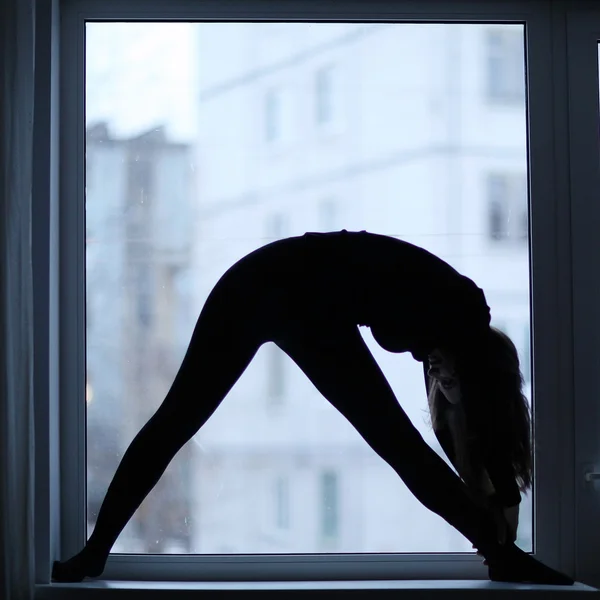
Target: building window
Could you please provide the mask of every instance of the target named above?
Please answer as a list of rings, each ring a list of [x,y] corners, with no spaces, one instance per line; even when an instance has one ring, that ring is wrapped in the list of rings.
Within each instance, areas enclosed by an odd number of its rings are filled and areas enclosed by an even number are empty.
[[[265,138],[268,143],[272,143],[281,139],[282,121],[282,100],[280,90],[269,89],[266,94],[265,99],[264,112],[265,134]]]
[[[325,471],[321,476],[321,534],[323,538],[334,538],[338,536],[339,532],[339,486],[338,477],[336,473],[332,471]]]
[[[488,217],[488,237],[495,242],[503,242],[526,243],[528,239],[528,231],[529,227],[528,218],[527,182],[525,174],[490,173],[487,177]]]
[[[138,270],[136,280],[137,314],[139,323],[142,328],[149,328],[152,322],[153,312],[153,303],[154,297],[151,280],[150,265],[147,263],[138,264]]]
[[[332,199],[325,199],[320,202],[318,211],[319,227],[322,231],[332,231],[336,228],[337,216],[337,209],[336,202]]]
[[[330,66],[319,68],[315,75],[315,120],[318,125],[325,125],[333,122],[334,112],[334,104],[333,100],[334,88],[334,69]]]
[[[281,476],[275,480],[275,523],[277,528],[283,530],[289,529],[290,525],[290,504],[289,481],[287,477]]]
[[[287,229],[286,224],[286,219],[283,213],[273,213],[268,217],[266,225],[266,235],[269,241],[274,241],[285,237]]]
[[[274,344],[270,344],[268,355],[267,378],[267,393],[268,399],[271,404],[280,404],[283,400],[285,393],[286,384],[285,377],[285,364],[286,356],[280,348]]]
[[[268,349],[267,380],[267,394],[268,402],[272,405],[280,404],[283,400],[285,392],[285,364],[286,356],[280,348],[272,343]],[[273,213],[268,219],[266,229],[266,235],[269,242],[281,239],[286,235],[286,222],[284,214],[280,213]]]
[[[506,29],[494,28],[486,31],[486,91],[488,99],[492,102],[496,103],[524,105],[525,95],[524,38],[522,32],[507,28]]]

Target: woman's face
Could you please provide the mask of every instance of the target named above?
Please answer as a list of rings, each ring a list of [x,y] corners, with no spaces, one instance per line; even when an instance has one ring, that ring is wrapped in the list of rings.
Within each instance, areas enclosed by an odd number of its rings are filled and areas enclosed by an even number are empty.
[[[428,375],[439,382],[442,393],[451,404],[459,404],[461,395],[459,379],[455,367],[455,361],[453,356],[436,348],[429,354],[428,358],[429,364]]]
[[[451,377],[455,371],[455,362],[452,355],[437,348],[428,354],[429,363],[430,367],[428,373],[431,376],[438,379],[442,377]]]

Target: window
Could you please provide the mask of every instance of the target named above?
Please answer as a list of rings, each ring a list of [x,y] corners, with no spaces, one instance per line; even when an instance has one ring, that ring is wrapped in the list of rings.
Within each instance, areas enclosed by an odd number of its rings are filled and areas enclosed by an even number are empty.
[[[490,101],[494,103],[514,105],[520,106],[525,96],[525,79],[523,55],[523,37],[516,32],[505,29],[494,28],[486,31],[485,40],[486,72],[487,96]]]
[[[315,76],[315,119],[318,125],[325,125],[331,123],[334,118],[334,70],[332,66],[326,66],[318,69]]]
[[[265,128],[265,138],[267,142],[272,143],[280,140],[282,133],[282,108],[281,104],[282,100],[280,90],[270,89],[266,92],[264,110]]]
[[[271,407],[280,406],[284,400],[286,389],[286,361],[289,360],[280,348],[274,344],[269,344],[267,349],[267,366],[266,370],[267,384],[267,402]],[[278,212],[271,214],[267,222],[266,233],[266,243],[268,243],[286,237],[287,233],[286,220],[284,214]]]
[[[499,242],[515,244],[526,244],[528,239],[528,209],[526,176],[521,174],[497,173],[492,173],[487,175],[488,215],[488,226],[489,238],[495,242]]]
[[[338,226],[337,203],[332,199],[324,199],[319,204],[319,226],[322,231],[334,231]]]
[[[274,344],[269,344],[268,353],[267,380],[267,398],[270,405],[277,405],[281,404],[285,397],[286,387],[285,371],[286,367],[286,360],[289,360],[280,348]]]
[[[162,401],[175,376],[200,309],[215,283],[230,266],[250,251],[317,223],[320,230],[338,229],[342,197],[347,229],[366,230],[409,239],[439,254],[489,292],[500,290],[491,308],[499,315],[515,295],[524,318],[529,318],[529,277],[516,280],[512,271],[499,277],[502,260],[530,262],[527,243],[490,255],[468,249],[473,233],[466,216],[484,213],[487,198],[468,185],[480,172],[471,147],[461,146],[457,122],[474,131],[479,121],[470,104],[485,108],[472,83],[475,68],[452,69],[447,64],[456,38],[475,45],[485,24],[281,23],[287,35],[265,36],[269,23],[235,22],[154,23],[90,21],[86,24],[86,116],[90,127],[105,122],[104,139],[87,142],[100,157],[85,199],[87,222],[98,241],[95,247],[107,270],[103,277],[90,263],[91,286],[85,300],[95,304],[108,293],[105,328],[97,328],[88,336],[86,363],[95,384],[94,412],[88,413],[88,432],[96,449],[111,436],[121,454]],[[324,398],[274,342],[264,346],[211,418],[177,456],[118,541],[116,551],[131,553],[284,554],[290,548],[306,554],[339,551],[341,534],[354,528],[365,533],[344,538],[344,552],[374,556],[384,548],[393,554],[472,552],[471,544],[422,505],[336,410],[322,410]],[[267,483],[296,466],[304,470],[306,506],[295,512],[294,531],[298,538],[285,543],[263,531],[255,505]],[[305,135],[284,153],[257,152],[257,121],[252,98],[262,101],[266,142],[288,141],[290,130],[300,131],[311,114],[324,125],[336,120],[335,89],[340,71],[356,86],[350,90],[343,148],[322,143],[318,136]],[[406,411],[427,442],[435,441],[424,415],[426,400],[422,373],[409,355],[390,356],[364,331],[367,342]],[[513,147],[519,176],[528,173],[524,98],[519,111],[510,111],[508,126],[487,139],[482,155],[499,154],[506,145]],[[444,69],[463,103],[447,105],[448,127],[430,127],[430,114],[421,110],[440,99],[438,69]],[[498,168],[501,206],[508,236],[513,236],[513,207],[522,201],[511,178]],[[355,509],[342,512],[341,472],[370,482],[353,490]],[[453,231],[441,231],[442,215],[458,207],[464,216]],[[174,287],[166,273],[186,273],[195,284],[187,289]],[[186,303],[198,308],[183,327],[173,326]],[[523,39],[523,25],[509,23],[503,27]],[[190,64],[189,77],[173,71],[172,64]],[[99,377],[103,372],[113,387],[100,390]],[[325,473],[322,464],[336,455],[341,457]],[[398,198],[412,198],[418,189],[419,203],[399,202]],[[335,67],[327,61],[336,47]],[[465,190],[457,201],[456,182]],[[440,159],[451,168],[440,170]],[[389,536],[393,528],[404,535]]]
[[[286,237],[288,234],[286,219],[285,215],[281,213],[273,213],[269,218],[267,222],[266,233],[267,239],[270,241],[274,241]]]
[[[150,328],[153,311],[152,303],[153,293],[148,266],[143,265],[139,265],[136,279],[137,289],[137,312],[139,324],[142,329],[146,329]]]
[[[535,388],[544,391],[546,401],[535,404],[536,432],[540,439],[557,441],[547,451],[536,456],[536,498],[535,523],[535,537],[531,549],[541,558],[557,566],[561,564],[560,556],[587,556],[579,541],[559,539],[554,523],[560,518],[562,531],[570,529],[569,514],[576,515],[577,502],[559,494],[561,487],[568,484],[574,474],[565,466],[564,473],[551,469],[555,458],[553,447],[562,445],[562,440],[572,428],[572,406],[563,400],[573,394],[572,381],[592,385],[579,375],[571,377],[570,342],[561,345],[560,332],[569,328],[562,311],[552,310],[548,298],[559,299],[568,314],[571,300],[558,274],[573,282],[575,296],[581,298],[582,290],[581,282],[571,276],[569,245],[571,237],[567,216],[571,209],[564,201],[568,191],[557,187],[557,182],[569,180],[569,166],[581,165],[576,151],[546,137],[549,130],[559,130],[566,111],[566,91],[553,84],[552,71],[560,60],[567,57],[566,46],[548,25],[550,15],[542,5],[535,3],[522,4],[513,12],[512,4],[503,7],[501,13],[493,3],[468,3],[470,13],[460,12],[449,3],[443,15],[434,15],[428,2],[397,17],[413,16],[421,23],[376,23],[377,18],[394,19],[395,9],[382,15],[376,7],[364,5],[356,15],[362,22],[343,22],[347,16],[342,5],[328,4],[319,15],[311,14],[310,6],[295,5],[290,9],[296,17],[312,20],[329,15],[334,23],[309,23],[312,28],[325,26],[331,43],[339,44],[352,59],[352,64],[365,67],[352,75],[361,96],[351,95],[355,146],[350,145],[342,152],[311,162],[313,147],[302,147],[296,158],[275,171],[267,169],[260,161],[264,159],[256,149],[256,132],[266,140],[277,127],[266,126],[267,100],[264,106],[264,121],[261,125],[260,105],[257,113],[243,113],[242,107],[256,107],[251,98],[264,98],[264,89],[273,83],[265,81],[261,69],[250,69],[243,78],[240,65],[252,56],[246,36],[252,25],[245,22],[232,23],[204,22],[203,26],[216,28],[199,38],[198,51],[202,56],[213,56],[219,42],[232,52],[221,55],[218,70],[192,69],[200,80],[196,107],[187,111],[198,119],[202,145],[198,147],[196,139],[188,139],[203,162],[195,165],[194,177],[198,212],[198,235],[193,236],[202,249],[193,251],[202,268],[196,267],[194,274],[201,273],[202,281],[194,283],[194,306],[200,306],[208,290],[227,266],[247,252],[264,242],[264,215],[275,211],[277,201],[280,209],[297,211],[298,223],[310,220],[303,211],[314,210],[314,204],[302,204],[308,189],[312,198],[321,198],[326,189],[318,189],[329,178],[347,177],[343,184],[345,206],[354,207],[347,213],[362,216],[353,229],[366,229],[409,238],[439,254],[476,279],[487,282],[498,275],[494,256],[478,255],[472,240],[481,233],[466,219],[456,220],[464,226],[448,232],[442,231],[433,219],[452,207],[450,189],[440,175],[438,157],[446,159],[452,173],[461,174],[454,166],[473,167],[478,159],[471,154],[459,155],[461,147],[466,152],[480,152],[485,159],[493,153],[502,154],[500,146],[496,147],[497,129],[524,160],[517,168],[532,180],[531,207],[535,235],[531,242],[535,255],[532,303],[535,314],[535,362],[548,367],[535,370]],[[109,1],[97,4],[74,1],[66,5],[63,23],[65,40],[83,40],[82,23],[76,18],[91,19],[86,26],[87,47],[86,51],[89,105],[85,107],[88,119],[93,119],[92,102],[97,112],[112,110],[111,125],[118,139],[129,139],[140,132],[155,127],[165,114],[169,117],[167,141],[176,146],[186,129],[180,124],[185,111],[176,107],[188,84],[167,84],[165,78],[180,77],[180,70],[163,67],[172,63],[166,50],[175,46],[160,39],[159,50],[145,56],[148,45],[142,42],[139,33],[149,23],[124,23],[145,18],[144,9],[127,7]],[[72,52],[63,54],[61,100],[63,104],[61,129],[62,159],[65,163],[61,191],[61,232],[64,242],[61,253],[61,296],[73,319],[61,323],[61,368],[64,376],[61,380],[62,424],[81,434],[63,439],[62,506],[50,512],[66,515],[61,524],[63,555],[75,552],[86,535],[79,502],[85,503],[85,494],[81,492],[82,441],[86,423],[81,414],[86,367],[83,341],[85,328],[84,309],[87,300],[82,293],[84,277],[82,254],[85,250],[77,243],[84,223],[76,216],[82,214],[83,190],[81,173],[76,172],[82,162],[81,133],[86,125],[79,120],[82,116],[83,69],[78,67],[85,48],[76,46]],[[382,577],[381,573],[436,577],[486,577],[476,557],[462,556],[458,561],[452,553],[472,551],[469,545],[436,520],[434,526],[418,503],[410,504],[395,477],[387,478],[380,464],[355,441],[341,419],[336,425],[336,437],[329,436],[326,430],[290,427],[290,431],[312,431],[311,447],[315,453],[320,452],[317,442],[342,440],[341,451],[355,465],[362,465],[364,476],[378,480],[373,489],[386,490],[375,498],[360,497],[366,502],[386,502],[385,506],[369,513],[387,524],[392,523],[414,527],[415,539],[425,539],[428,547],[416,549],[408,536],[397,536],[385,563],[379,561],[377,544],[357,542],[349,551],[367,554],[352,562],[352,557],[342,556],[329,564],[326,555],[320,557],[319,568],[338,570],[342,578],[355,575],[358,568],[364,577]],[[494,26],[494,30],[507,30],[520,38],[520,61],[524,60],[523,46],[525,22],[529,28],[527,38],[528,74],[528,128],[518,120],[493,130],[493,123],[486,123],[485,144],[465,146],[447,143],[446,135],[454,128],[422,129],[419,119],[432,118],[421,112],[450,97],[476,103],[478,108],[496,93],[480,96],[478,89],[492,87],[484,72],[472,77],[466,55],[460,53],[459,60],[448,60],[451,55],[442,42],[451,41],[440,32],[451,31],[456,38],[466,41],[481,40],[489,26],[480,22],[501,21],[506,24]],[[211,515],[219,515],[220,525],[229,521],[222,511],[245,516],[229,530],[240,537],[249,535],[243,527],[252,511],[243,512],[253,502],[250,483],[243,493],[232,492],[227,498],[235,498],[239,504],[226,504],[219,501],[216,491],[252,479],[250,465],[259,465],[265,456],[262,424],[258,420],[248,427],[248,421],[240,418],[238,431],[245,435],[243,448],[231,444],[226,449],[220,434],[228,431],[225,416],[238,409],[247,418],[251,413],[242,399],[264,397],[264,387],[255,371],[250,371],[233,392],[231,401],[226,401],[194,442],[193,447],[202,448],[197,477],[184,493],[192,505],[176,513],[185,516],[189,522],[202,521],[199,490],[208,494],[207,506],[214,511],[206,521],[210,524]],[[122,403],[125,394],[99,390],[102,384],[98,376],[93,376],[94,398],[89,408],[98,407],[108,416],[116,415],[122,430],[112,424],[115,435],[116,458],[159,400],[170,378],[163,378],[151,400],[135,408],[136,417],[120,418],[120,411],[128,407]],[[417,372],[410,361],[380,354],[376,357],[393,385],[404,391],[400,401],[405,403],[411,420],[421,427],[423,405],[418,401],[422,393],[422,374]],[[162,561],[162,556],[112,556],[106,576],[178,579],[182,574],[169,569],[169,561]],[[104,232],[94,232],[94,238],[104,238],[106,250],[101,254],[110,270],[120,261],[115,253],[123,252],[125,237],[119,229],[124,220],[115,202],[107,212]],[[120,172],[117,166],[122,158],[108,157],[104,165],[94,161],[94,180],[103,181],[101,191],[107,203],[118,196]],[[166,21],[174,18],[205,19],[199,4],[189,3],[189,14],[182,9],[185,0],[175,10],[158,2],[153,16],[155,28],[177,25]],[[448,107],[449,125],[464,127],[466,131],[479,131],[482,125],[472,104]],[[489,198],[463,185],[460,206],[467,216],[487,212]],[[303,71],[301,81],[306,81],[306,74],[314,72],[314,59],[308,64],[302,54],[285,55],[284,48],[278,48],[280,60],[269,61],[269,67],[289,66]],[[585,235],[575,242],[575,254],[584,261],[593,261],[592,252],[586,257],[581,248],[591,239],[580,210],[581,202],[574,205],[573,239],[582,227]],[[439,93],[439,77],[432,77],[433,84],[429,87],[425,62],[443,71],[459,93],[447,96]],[[102,352],[108,358],[118,356],[123,346],[111,349],[110,344],[128,343],[126,331],[121,342],[113,332],[119,328],[112,324],[113,329],[105,331]],[[310,462],[311,481],[321,481],[323,496],[325,487],[303,441],[295,458],[301,470]],[[316,397],[299,376],[286,391],[311,403]],[[247,542],[227,543],[227,547],[251,554],[269,553],[264,546]],[[418,206],[400,206],[395,200],[400,192],[409,194],[418,189],[422,195]],[[93,44],[107,51],[101,78],[95,78],[93,64],[95,53]],[[94,27],[106,37],[115,36],[111,26],[122,29],[121,44],[101,44],[93,33]],[[281,572],[277,562],[270,562],[269,556],[261,555],[258,560],[265,570],[260,574]],[[227,573],[242,569],[233,555],[218,563]],[[185,558],[197,573],[207,572],[203,556]],[[122,297],[113,310],[114,322],[118,323],[125,306]],[[217,5],[210,16],[225,20],[233,17]],[[141,80],[159,82],[150,94],[137,85]],[[344,511],[338,514],[338,529],[345,532],[344,519],[348,513],[356,520],[356,513]],[[116,269],[114,287],[116,299],[120,285],[126,284]],[[396,104],[388,102],[390,97],[403,99],[407,109],[401,112]],[[525,116],[524,93],[520,104],[513,100],[510,105],[519,108],[521,117]],[[580,193],[588,181],[573,177]],[[283,34],[280,38],[296,51],[299,47]],[[283,15],[271,7],[270,19],[283,19]],[[581,94],[573,92],[571,99],[576,105],[583,100]],[[311,522],[323,527],[325,522],[313,513]],[[445,24],[427,22],[441,17],[454,22]],[[233,1],[235,15],[242,16],[242,6]],[[155,315],[156,324],[168,322],[161,313]],[[580,325],[576,325],[574,336],[586,336]],[[436,552],[449,553],[442,562],[436,559]],[[524,243],[520,249],[528,264],[529,256]],[[529,282],[520,291],[530,298]],[[118,72],[119,65],[133,68],[127,73]],[[311,106],[312,89],[307,95],[305,106]],[[127,60],[118,60],[124,49],[128,49]],[[188,551],[194,553],[198,548],[193,539]],[[242,452],[247,462],[235,472],[233,465],[242,465]],[[158,40],[154,29],[145,39]],[[177,541],[165,542],[164,547],[177,547]],[[110,474],[113,464],[109,461],[103,469]],[[554,112],[547,110],[549,98],[553,100]],[[86,212],[93,202],[88,190]],[[339,502],[346,502],[346,494],[339,491]],[[243,236],[232,233],[242,224]],[[177,366],[180,356],[172,355],[172,363]],[[303,547],[302,552],[315,552],[315,548]],[[147,510],[145,517],[150,521],[154,514]],[[409,62],[398,58],[407,56],[416,59]],[[97,436],[98,447],[102,448],[102,436]],[[501,115],[511,119],[512,110]],[[594,121],[590,120],[588,130],[594,129]],[[185,35],[177,34],[177,40],[185,40]],[[432,53],[424,57],[422,47]],[[402,553],[412,554],[407,562]],[[192,160],[183,160],[188,169]],[[582,80],[589,73],[583,68]],[[496,298],[503,299],[502,288]],[[474,45],[464,43],[463,50]],[[182,521],[178,517],[173,521],[181,525]],[[483,231],[485,236],[491,236],[491,231]],[[153,73],[149,72],[150,67],[159,69]],[[277,23],[279,30],[287,24]],[[559,13],[565,7],[554,7]],[[101,370],[107,384],[110,380]],[[554,52],[549,52],[549,39]],[[377,351],[371,340],[366,341]],[[169,177],[163,173],[163,183]],[[321,497],[319,491],[311,497]],[[290,380],[294,377],[290,366]],[[426,425],[421,431],[427,435]],[[244,478],[232,476],[242,473]],[[168,94],[176,88],[177,94]],[[139,29],[126,29],[134,25]]]
[[[327,539],[336,538],[339,534],[339,499],[338,478],[336,473],[332,471],[325,471],[321,476],[321,533],[322,537]]]
[[[275,482],[275,523],[277,528],[281,530],[286,530],[290,528],[290,504],[289,481],[287,477],[283,476],[279,476]]]

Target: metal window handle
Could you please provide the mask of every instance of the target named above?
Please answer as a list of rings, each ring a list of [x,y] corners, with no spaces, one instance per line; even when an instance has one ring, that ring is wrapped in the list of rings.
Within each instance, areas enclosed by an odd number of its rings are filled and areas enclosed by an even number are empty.
[[[585,474],[585,479],[588,483],[589,482],[596,480],[600,480],[600,473],[596,472],[588,472],[586,473]]]

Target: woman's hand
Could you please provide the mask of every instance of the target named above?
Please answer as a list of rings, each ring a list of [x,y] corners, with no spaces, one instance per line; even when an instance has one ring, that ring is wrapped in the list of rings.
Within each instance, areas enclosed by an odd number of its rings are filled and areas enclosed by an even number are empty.
[[[506,521],[508,525],[508,541],[512,542],[516,541],[517,537],[517,533],[519,521],[519,504],[511,507],[505,507],[503,510]]]
[[[439,349],[435,349],[428,356],[429,367],[428,372],[428,376],[438,381],[440,389],[448,402],[452,405],[458,405],[461,401],[461,392],[460,385],[453,357],[442,353]]]
[[[494,519],[496,525],[497,535],[498,542],[502,545],[509,541],[510,535],[509,529],[510,529],[509,525],[506,519],[503,508],[498,506],[493,506],[491,509]]]
[[[500,544],[511,543],[515,542],[517,538],[517,532],[519,520],[519,504],[511,507],[504,507],[499,505],[495,505],[491,507],[497,527],[498,535],[498,540]]]
[[[509,525],[504,515],[503,509],[499,507],[491,507],[491,512],[493,516],[495,522],[497,534],[497,539],[499,544],[504,545],[507,541],[509,537]],[[488,564],[487,560],[483,559],[483,564],[487,566]],[[477,550],[478,557],[483,555]],[[475,545],[471,546],[475,549]]]
[[[517,538],[517,533],[519,518],[519,505],[508,507],[503,507],[493,503],[489,503],[488,508],[492,514],[496,525],[498,542],[502,545],[515,542]],[[483,562],[484,566],[488,564],[485,559]],[[481,556],[479,552],[476,553]]]

